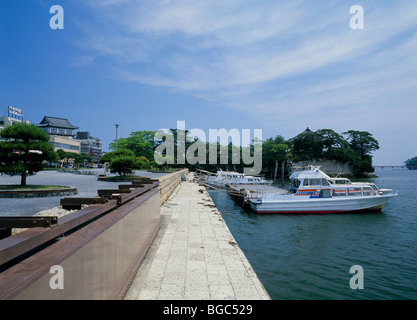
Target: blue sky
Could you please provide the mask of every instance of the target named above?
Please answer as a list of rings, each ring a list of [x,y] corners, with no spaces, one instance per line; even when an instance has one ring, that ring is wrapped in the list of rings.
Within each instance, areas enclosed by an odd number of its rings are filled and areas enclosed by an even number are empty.
[[[380,142],[380,150],[374,153],[374,165],[400,165],[417,153],[417,1],[345,0],[326,1],[221,0],[151,0],[0,0],[0,114],[4,115],[9,104],[24,111],[26,119],[38,124],[45,115],[68,118],[72,124],[102,139],[105,151],[115,136],[115,123],[120,124],[118,137],[126,137],[133,131],[176,127],[177,121],[185,120],[187,129],[199,128],[208,133],[209,129],[262,129],[264,139],[278,135],[290,138],[301,132],[308,126],[313,130],[330,128],[339,133],[352,129],[368,131]],[[49,25],[51,6],[58,4],[64,8],[64,30],[52,30]],[[351,30],[349,20],[354,16],[349,11],[352,5],[361,5],[364,10],[364,30]]]

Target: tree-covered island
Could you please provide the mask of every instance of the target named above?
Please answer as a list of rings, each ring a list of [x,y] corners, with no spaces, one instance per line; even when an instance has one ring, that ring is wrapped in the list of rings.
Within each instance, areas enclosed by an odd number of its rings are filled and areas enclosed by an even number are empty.
[[[414,157],[405,161],[405,164],[408,169],[413,170],[417,170],[417,156],[415,157]]]

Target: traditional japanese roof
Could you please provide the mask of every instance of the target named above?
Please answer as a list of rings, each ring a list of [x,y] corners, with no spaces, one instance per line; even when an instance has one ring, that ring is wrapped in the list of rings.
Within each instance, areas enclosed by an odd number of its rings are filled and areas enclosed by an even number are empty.
[[[314,133],[313,131],[309,129],[309,128],[308,126],[305,130],[296,136],[288,140],[291,141],[292,141],[299,136],[303,134],[310,133]]]
[[[45,116],[42,121],[37,125],[40,127],[53,127],[69,129],[77,129],[80,128],[69,123],[68,119],[63,118],[59,118],[47,116]]]
[[[301,134],[310,133],[314,132],[308,128],[310,127],[307,127]]]

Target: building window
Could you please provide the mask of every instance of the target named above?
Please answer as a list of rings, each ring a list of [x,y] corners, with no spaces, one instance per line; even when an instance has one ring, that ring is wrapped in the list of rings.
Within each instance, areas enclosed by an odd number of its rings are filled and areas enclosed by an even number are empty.
[[[66,149],[79,151],[79,147],[77,146],[61,143],[53,142],[50,144],[52,144],[54,148],[61,149]]]

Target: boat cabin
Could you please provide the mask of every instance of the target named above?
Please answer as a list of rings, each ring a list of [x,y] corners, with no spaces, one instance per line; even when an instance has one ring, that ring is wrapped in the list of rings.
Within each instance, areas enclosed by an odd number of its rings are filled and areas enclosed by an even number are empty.
[[[379,190],[374,183],[352,183],[348,178],[331,178],[317,167],[310,166],[305,170],[293,173],[290,177],[291,181],[290,192],[297,196],[308,196],[311,198],[325,198],[349,196],[368,196],[373,195]]]

